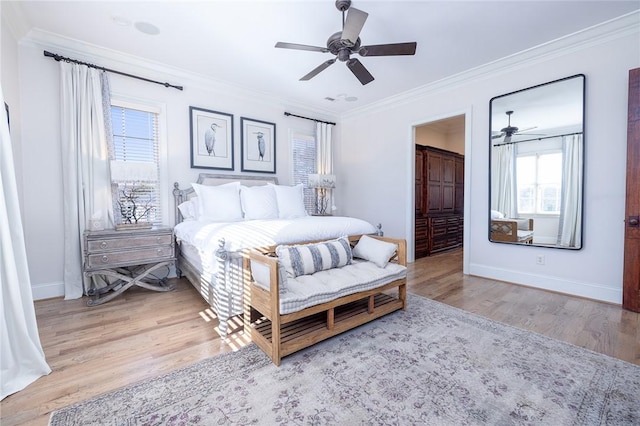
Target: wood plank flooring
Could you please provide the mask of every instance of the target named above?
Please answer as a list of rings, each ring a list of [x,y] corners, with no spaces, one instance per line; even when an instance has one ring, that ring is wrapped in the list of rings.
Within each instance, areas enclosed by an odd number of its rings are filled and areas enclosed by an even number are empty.
[[[184,280],[176,280],[177,288],[173,293],[158,293],[135,287],[104,305],[88,307],[85,299],[65,301],[59,298],[34,302],[42,345],[53,373],[39,379],[25,389],[4,399],[0,404],[0,422],[3,426],[16,425],[48,425],[49,412],[83,400],[188,365],[217,354],[234,350],[247,344],[237,322],[228,342],[221,341],[216,331],[217,319],[193,287]],[[476,314],[565,341],[640,365],[640,314],[624,310],[618,306],[481,278],[462,275],[462,250],[457,250],[418,260],[408,267],[408,292],[421,295]]]

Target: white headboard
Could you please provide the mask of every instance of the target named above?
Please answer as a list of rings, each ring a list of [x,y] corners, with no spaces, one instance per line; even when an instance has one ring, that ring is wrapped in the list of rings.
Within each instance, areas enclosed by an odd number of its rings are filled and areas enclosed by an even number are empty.
[[[200,173],[196,183],[204,185],[215,186],[235,182],[240,182],[241,185],[248,186],[254,186],[265,185],[269,183],[276,184],[278,183],[276,176],[253,176],[231,175],[223,175],[207,173]],[[178,182],[175,182],[173,191],[174,199],[174,204],[176,224],[180,223],[183,219],[178,207],[183,202],[191,198],[195,192],[191,186],[181,190]]]

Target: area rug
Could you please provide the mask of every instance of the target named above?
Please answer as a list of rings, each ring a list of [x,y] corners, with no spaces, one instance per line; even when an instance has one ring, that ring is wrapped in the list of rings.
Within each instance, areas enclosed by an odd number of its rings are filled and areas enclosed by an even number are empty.
[[[407,311],[394,313],[283,359],[281,366],[277,368],[258,347],[252,344],[238,351],[214,357],[185,368],[68,407],[51,414],[50,425],[250,425],[358,425],[509,425],[532,424],[557,425],[640,425],[640,367],[568,344],[480,317],[416,295],[409,295]]]

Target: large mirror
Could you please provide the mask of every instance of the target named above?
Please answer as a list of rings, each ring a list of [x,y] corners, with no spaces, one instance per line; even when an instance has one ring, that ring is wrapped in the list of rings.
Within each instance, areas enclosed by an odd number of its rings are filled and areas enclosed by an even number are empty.
[[[572,249],[580,249],[583,243],[582,226],[584,153],[584,100],[585,76],[580,74],[492,98],[490,104],[490,191],[489,240],[495,242]]]

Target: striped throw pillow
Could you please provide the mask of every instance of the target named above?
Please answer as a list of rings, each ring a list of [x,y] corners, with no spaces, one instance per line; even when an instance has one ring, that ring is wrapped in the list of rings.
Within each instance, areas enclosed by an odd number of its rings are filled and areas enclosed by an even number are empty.
[[[352,251],[348,240],[345,236],[338,239],[319,243],[299,245],[279,245],[276,249],[276,253],[280,261],[284,266],[288,275],[293,278],[302,275],[309,275],[319,271],[344,266],[352,262]]]

